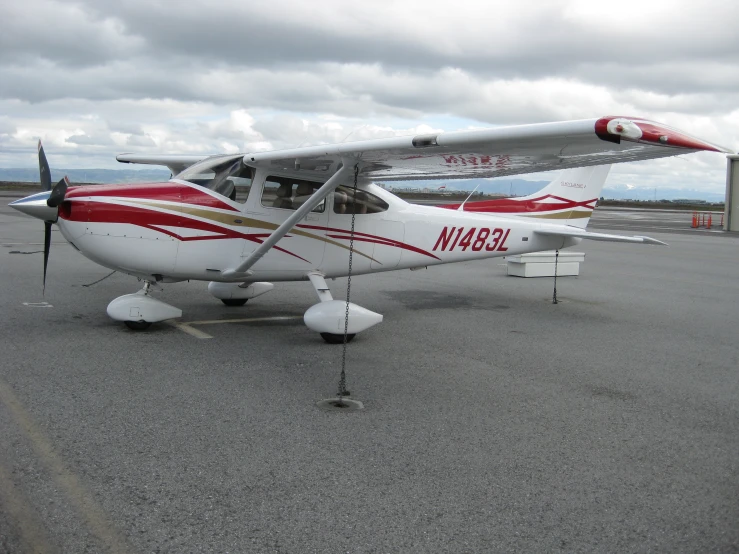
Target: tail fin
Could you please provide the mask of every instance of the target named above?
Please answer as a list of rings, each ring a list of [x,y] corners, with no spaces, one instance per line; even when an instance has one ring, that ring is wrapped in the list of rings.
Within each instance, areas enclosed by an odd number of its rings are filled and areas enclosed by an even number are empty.
[[[486,201],[464,203],[461,209],[465,211],[489,213],[498,215],[519,216],[538,219],[551,223],[571,226],[584,229],[589,221],[612,165],[604,165],[567,169],[544,188],[529,196]],[[461,205],[447,205],[446,208],[458,209]]]

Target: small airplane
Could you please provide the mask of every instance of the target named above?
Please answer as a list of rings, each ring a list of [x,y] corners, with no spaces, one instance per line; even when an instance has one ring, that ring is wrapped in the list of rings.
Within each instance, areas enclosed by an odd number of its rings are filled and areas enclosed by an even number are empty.
[[[208,292],[228,306],[238,306],[271,290],[275,281],[309,281],[320,301],[305,312],[304,323],[330,343],[339,343],[382,321],[383,316],[347,301],[334,300],[325,279],[566,248],[584,239],[655,244],[664,244],[652,238],[587,232],[586,228],[612,163],[651,159],[701,151],[732,152],[661,124],[642,119],[610,116],[596,119],[400,137],[272,151],[210,156],[183,156],[120,154],[118,162],[165,165],[174,175],[168,182],[118,185],[70,186],[65,177],[52,188],[48,163],[39,142],[39,163],[43,192],[10,203],[13,208],[45,221],[44,280],[45,285],[52,223],[56,223],[65,239],[86,257],[103,266],[137,277],[145,284],[139,292],[114,299],[107,307],[108,316],[140,331],[156,322],[181,317],[182,311],[151,296],[160,284],[191,280],[208,281]],[[438,207],[409,204],[372,181],[484,178],[553,170],[566,170],[541,191],[527,197],[474,202]]]

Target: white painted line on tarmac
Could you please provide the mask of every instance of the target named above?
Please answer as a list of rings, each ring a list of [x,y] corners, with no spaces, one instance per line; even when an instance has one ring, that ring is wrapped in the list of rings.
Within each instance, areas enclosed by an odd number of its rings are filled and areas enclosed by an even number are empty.
[[[239,323],[266,322],[275,321],[284,321],[302,319],[303,316],[298,315],[296,316],[282,316],[262,317],[212,320],[192,321],[190,322],[168,321],[170,325],[190,335],[199,339],[211,339],[214,337],[192,326],[199,325],[209,325]]]
[[[299,316],[277,316],[269,317],[247,318],[234,319],[214,320],[209,320],[189,322],[188,325],[208,325],[217,324],[240,323],[256,322],[275,321],[302,319],[303,316],[297,315]]]
[[[34,420],[16,395],[14,389],[4,380],[0,379],[0,405],[6,409],[31,444],[38,458],[46,466],[59,489],[83,517],[91,534],[99,541],[97,551],[120,554],[132,552],[123,535],[97,502],[96,498],[77,475],[71,471],[72,465],[67,463],[57,451],[52,441],[41,426]]]
[[[23,302],[22,304],[25,306],[29,307],[38,308],[53,308],[53,305],[50,304],[46,302]]]
[[[174,327],[196,338],[201,339],[211,339],[214,338],[210,335],[192,327],[188,324],[174,321],[167,322]]]

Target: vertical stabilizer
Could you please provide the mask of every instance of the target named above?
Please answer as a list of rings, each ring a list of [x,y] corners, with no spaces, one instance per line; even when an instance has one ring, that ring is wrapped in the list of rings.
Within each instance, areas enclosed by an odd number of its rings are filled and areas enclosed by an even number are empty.
[[[499,215],[518,216],[581,228],[586,227],[598,200],[611,167],[611,164],[569,169],[564,171],[544,188],[529,196],[477,202],[466,202],[462,208],[464,211],[479,212]],[[447,205],[446,208],[458,209],[460,205]]]

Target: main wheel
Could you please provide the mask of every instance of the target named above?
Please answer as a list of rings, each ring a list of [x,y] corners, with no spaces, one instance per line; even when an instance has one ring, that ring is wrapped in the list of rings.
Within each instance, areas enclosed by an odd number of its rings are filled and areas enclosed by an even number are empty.
[[[222,302],[227,306],[234,307],[241,306],[245,305],[248,299],[221,299]]]
[[[324,333],[320,333],[322,338],[329,344],[343,344],[344,340],[344,335],[342,334]],[[356,334],[347,334],[347,343],[352,341]]]
[[[124,321],[125,325],[130,329],[136,331],[142,331],[147,329],[151,326],[152,322],[142,321]]]

